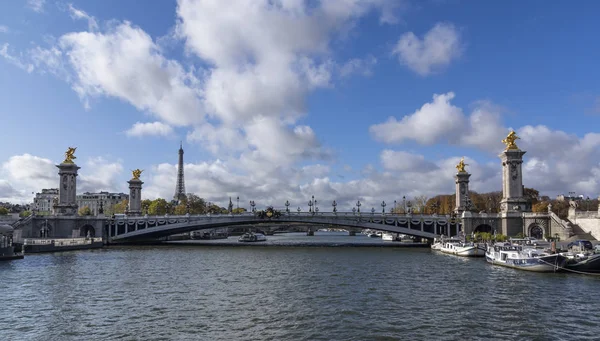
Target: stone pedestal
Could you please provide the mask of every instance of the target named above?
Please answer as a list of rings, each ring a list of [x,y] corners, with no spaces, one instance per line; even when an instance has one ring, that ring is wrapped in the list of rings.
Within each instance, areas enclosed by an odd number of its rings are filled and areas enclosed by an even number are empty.
[[[130,191],[129,196],[128,215],[141,215],[141,194],[142,186],[143,182],[140,180],[135,178],[128,181]]]
[[[501,212],[521,212],[527,210],[527,201],[524,197],[523,194],[522,170],[523,156],[526,152],[519,149],[509,149],[499,155],[502,161],[502,168],[503,183],[502,181],[503,198],[501,202]]]
[[[73,163],[62,163],[56,167],[59,168],[59,191],[58,202],[53,207],[56,215],[77,215],[78,206],[76,202],[76,178],[78,174],[78,170],[80,167]]]
[[[460,217],[467,208],[467,201],[469,189],[469,179],[471,175],[467,172],[459,172],[455,175],[456,193],[456,199],[455,214],[456,212]]]

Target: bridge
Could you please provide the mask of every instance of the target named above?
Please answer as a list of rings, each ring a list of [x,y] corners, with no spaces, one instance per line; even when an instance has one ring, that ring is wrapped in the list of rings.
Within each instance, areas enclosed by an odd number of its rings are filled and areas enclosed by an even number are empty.
[[[303,223],[309,225],[329,225],[349,229],[369,229],[415,236],[428,239],[432,239],[441,235],[457,235],[460,229],[460,221],[450,216],[440,215],[423,215],[375,213],[359,214],[352,212],[328,212],[296,213],[284,212],[279,215],[270,217],[253,213],[233,214],[202,215],[125,217],[106,221],[103,234],[110,243],[127,243],[148,240],[154,240],[161,237],[198,230],[240,225],[254,225],[264,223]]]

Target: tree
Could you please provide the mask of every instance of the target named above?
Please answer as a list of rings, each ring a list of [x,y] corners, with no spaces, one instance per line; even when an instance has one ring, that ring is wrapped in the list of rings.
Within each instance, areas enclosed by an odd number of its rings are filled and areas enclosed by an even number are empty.
[[[8,215],[9,211],[8,209],[4,207],[0,207],[0,215]]]
[[[532,212],[539,213],[544,213],[548,212],[548,210],[549,202],[546,201],[542,201],[537,203],[532,206]]]
[[[92,211],[91,210],[88,206],[85,206],[78,210],[79,217],[80,216],[88,216],[92,215]]]
[[[145,199],[141,201],[141,205],[142,213],[144,214],[148,214],[148,210],[150,205],[152,202],[152,200],[146,199]]]
[[[31,211],[30,211],[26,210],[28,211],[23,211],[19,213],[19,217],[21,217],[21,218],[30,216],[32,214]]]
[[[247,211],[246,208],[234,208],[232,211],[233,214],[239,214],[243,213]]]
[[[206,201],[198,196],[192,193],[188,193],[186,197],[187,203],[189,203],[190,214],[204,214],[207,212]]]
[[[525,187],[524,190],[524,197],[530,202],[531,206],[532,206],[538,203],[539,199],[539,191],[532,188],[529,188]]]
[[[151,215],[164,215],[168,212],[167,211],[168,204],[166,200],[161,198],[160,198],[153,200],[149,206],[148,210],[148,214]]]
[[[427,206],[427,196],[425,195],[421,195],[413,198],[412,209],[413,207],[413,212],[420,213],[424,213]]]
[[[114,214],[121,214],[125,213],[128,207],[128,200],[126,199],[117,204],[114,204],[111,209],[113,215]]]

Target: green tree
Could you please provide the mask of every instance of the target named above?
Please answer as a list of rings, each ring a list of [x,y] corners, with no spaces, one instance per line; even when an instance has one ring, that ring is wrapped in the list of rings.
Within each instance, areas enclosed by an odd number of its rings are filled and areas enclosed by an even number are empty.
[[[31,215],[32,214],[31,211],[23,211],[19,213],[19,217],[27,217]]]
[[[246,208],[235,208],[232,210],[233,214],[239,214],[243,213],[247,211]]]
[[[85,206],[78,210],[79,217],[80,216],[88,216],[92,215],[92,211],[91,210],[88,206]]]
[[[142,213],[144,214],[148,214],[149,207],[153,200],[145,199],[141,201],[141,205]]]
[[[186,197],[187,203],[189,203],[190,214],[206,214],[207,212],[207,206],[206,201],[195,194],[191,193],[188,193]]]
[[[4,207],[0,207],[0,215],[8,215],[9,211],[8,209]]]
[[[153,200],[149,206],[148,210],[148,214],[151,215],[165,215],[167,212],[167,208],[168,204],[166,200],[161,198],[160,198]]]

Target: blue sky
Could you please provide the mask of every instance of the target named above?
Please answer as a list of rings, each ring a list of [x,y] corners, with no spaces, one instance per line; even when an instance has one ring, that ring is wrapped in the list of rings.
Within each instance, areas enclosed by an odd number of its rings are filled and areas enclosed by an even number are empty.
[[[77,146],[77,162],[81,166],[79,190],[126,191],[131,169],[144,168],[144,194],[149,198],[173,196],[179,140],[185,145],[187,190],[213,201],[223,202],[232,195],[278,206],[286,200],[304,202],[312,193],[327,200],[379,202],[425,194],[452,193],[456,161],[465,155],[472,175],[471,189],[479,191],[500,190],[500,140],[512,127],[522,137],[518,146],[527,151],[524,166],[524,184],[551,195],[573,191],[595,197],[600,191],[599,145],[600,93],[596,64],[600,57],[596,34],[600,28],[596,17],[600,4],[591,1],[578,3],[531,1],[480,2],[470,1],[270,1],[233,1],[227,6],[217,1],[73,1],[31,0],[0,3],[0,114],[4,125],[0,155],[0,200],[29,201],[33,191],[56,186],[56,165],[68,146]]]

